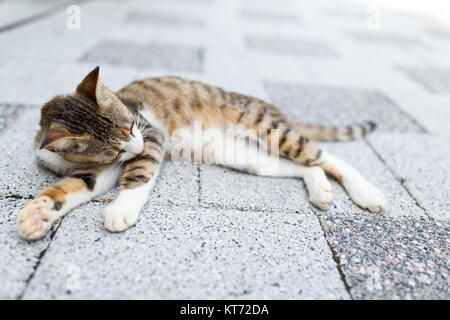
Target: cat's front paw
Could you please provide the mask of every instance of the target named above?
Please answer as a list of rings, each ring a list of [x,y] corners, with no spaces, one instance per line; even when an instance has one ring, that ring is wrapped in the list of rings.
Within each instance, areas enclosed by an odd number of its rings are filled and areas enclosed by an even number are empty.
[[[126,207],[119,204],[112,203],[104,209],[103,218],[104,225],[106,229],[112,232],[119,232],[123,231],[127,229],[135,224],[138,218],[139,212],[135,212]]]
[[[308,190],[310,202],[316,207],[322,210],[328,210],[333,200],[333,193],[331,185],[328,180],[324,172],[321,168],[317,167],[313,167],[308,169],[307,175],[305,175],[304,180]]]
[[[50,227],[54,220],[54,216],[53,212],[54,204],[53,200],[47,196],[40,196],[35,199],[28,204],[23,208],[19,214],[18,219],[18,226],[19,234],[24,238],[28,240],[35,240],[40,238],[44,236],[48,231]]]

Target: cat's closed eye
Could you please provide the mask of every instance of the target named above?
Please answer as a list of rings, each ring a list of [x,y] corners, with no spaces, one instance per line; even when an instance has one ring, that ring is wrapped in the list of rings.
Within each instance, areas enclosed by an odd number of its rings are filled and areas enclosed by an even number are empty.
[[[135,137],[135,133],[134,135],[133,131],[135,123],[134,119],[130,128],[130,135],[133,137]]]

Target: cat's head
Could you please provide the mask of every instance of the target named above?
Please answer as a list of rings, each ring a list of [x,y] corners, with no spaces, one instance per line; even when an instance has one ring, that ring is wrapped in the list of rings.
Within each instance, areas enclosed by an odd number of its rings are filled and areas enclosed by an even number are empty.
[[[41,116],[41,129],[38,148],[42,150],[46,150],[58,154],[68,161],[76,163],[93,164],[108,164],[128,160],[143,152],[143,138],[132,113],[113,92],[104,86],[99,77],[99,66],[87,75],[79,85],[74,93],[68,95],[58,96],[46,103],[42,109]]]

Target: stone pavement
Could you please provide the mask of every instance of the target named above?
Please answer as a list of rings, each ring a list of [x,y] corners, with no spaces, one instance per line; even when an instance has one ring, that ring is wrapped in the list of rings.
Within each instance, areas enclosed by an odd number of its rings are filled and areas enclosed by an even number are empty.
[[[0,299],[144,298],[187,299],[449,299],[450,159],[450,29],[429,19],[382,8],[380,30],[367,28],[367,6],[344,1],[247,0],[93,1],[3,1],[0,6],[0,177]],[[379,129],[367,139],[345,143],[322,143],[323,147],[354,165],[372,182],[387,194],[390,206],[379,214],[372,214],[355,206],[337,183],[333,182],[335,200],[329,211],[323,212],[311,206],[301,180],[254,177],[224,168],[167,162],[137,225],[122,234],[111,234],[102,227],[102,210],[118,193],[114,190],[76,209],[61,220],[42,241],[27,242],[19,238],[16,231],[16,214],[24,204],[58,178],[38,165],[31,152],[33,135],[37,132],[40,105],[56,94],[73,91],[82,77],[99,64],[104,83],[115,90],[138,78],[170,74],[193,78],[272,101],[291,117],[305,122],[340,125],[370,119],[379,123]],[[81,30],[66,27],[73,8],[66,9],[73,3],[80,7]]]

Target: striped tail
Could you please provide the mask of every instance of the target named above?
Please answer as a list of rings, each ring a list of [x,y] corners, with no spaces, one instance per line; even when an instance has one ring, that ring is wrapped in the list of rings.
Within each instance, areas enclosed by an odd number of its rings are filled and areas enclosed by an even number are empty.
[[[358,139],[362,138],[376,129],[376,125],[373,121],[366,121],[362,123],[339,127],[327,127],[316,125],[303,124],[295,122],[292,122],[292,126],[302,134],[303,136],[312,140],[321,141],[346,141]]]

